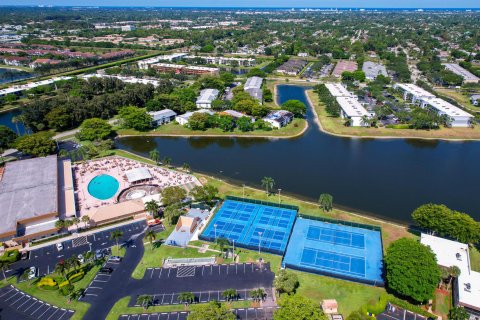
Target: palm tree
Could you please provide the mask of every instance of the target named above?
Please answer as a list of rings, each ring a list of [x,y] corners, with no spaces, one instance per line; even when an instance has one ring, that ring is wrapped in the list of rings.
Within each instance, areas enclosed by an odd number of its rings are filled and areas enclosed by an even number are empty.
[[[85,259],[85,261],[89,261],[92,260],[93,256],[94,258],[94,253],[92,251],[88,251],[83,254]]]
[[[448,268],[449,278],[449,282],[447,290],[449,290],[452,282],[453,278],[458,278],[461,273],[461,270],[456,266],[452,266]]]
[[[115,240],[117,248],[118,250],[119,245],[118,243],[119,239],[123,236],[123,232],[117,229],[118,230],[113,230],[110,234],[110,239]]]
[[[265,295],[265,291],[261,288],[253,290],[250,293],[251,298],[256,302],[259,302],[264,299]]]
[[[344,125],[348,127],[352,126],[353,122],[353,120],[349,118],[345,119]]]
[[[333,197],[329,194],[323,193],[325,194],[321,194],[319,198],[319,205],[321,209],[325,212],[331,211],[333,208]]]
[[[20,136],[18,124],[20,121],[19,117],[18,116],[14,116],[13,118],[12,116],[11,122],[15,124],[17,136]]]
[[[65,221],[61,220],[57,220],[55,223],[55,227],[60,230],[61,229],[65,227]]]
[[[158,166],[158,164],[160,160],[160,155],[158,150],[157,149],[153,149],[155,150],[150,151],[149,155],[151,160],[155,162]]]
[[[144,310],[147,310],[149,306],[153,304],[153,297],[149,295],[140,295],[139,297],[138,295],[136,302],[144,308]]]
[[[265,187],[267,195],[269,195],[270,191],[274,187],[275,183],[274,179],[270,177],[264,177],[261,181],[262,186]]]
[[[183,292],[179,294],[177,298],[178,301],[185,304],[185,307],[194,302],[196,298],[194,294],[191,292]]]
[[[4,282],[7,283],[7,278],[5,272],[6,269],[8,269],[11,263],[10,261],[0,260],[0,268],[2,271],[4,279]]]
[[[166,167],[170,166],[170,165],[172,161],[173,160],[169,157],[164,157],[162,161],[163,165],[168,166]]]
[[[81,264],[77,257],[75,255],[71,255],[73,256],[69,258],[71,265],[75,271],[81,266]]]
[[[81,289],[79,290],[75,290],[71,292],[68,296],[68,303],[69,303],[73,300],[77,300],[81,295],[82,297],[82,291]]]
[[[65,278],[66,271],[66,266],[64,262],[65,261],[61,261],[55,265],[54,272],[58,274],[60,274]]]
[[[473,116],[473,118],[470,118],[469,122],[469,126],[472,128],[474,128],[477,123],[477,118],[476,120]]]
[[[64,227],[67,229],[73,225],[74,224],[72,220],[64,220]]]
[[[78,217],[74,217],[72,220],[72,223],[75,224],[77,231],[78,229],[78,225],[81,221]]]
[[[151,214],[153,216],[155,216],[158,212],[160,208],[160,206],[157,201],[153,200],[151,200],[145,203],[145,210]]]
[[[189,172],[190,172],[190,165],[187,163],[183,163],[182,167],[184,171]]]
[[[228,289],[224,291],[223,291],[222,295],[229,303],[230,301],[238,298],[238,294],[237,290],[233,289]]]
[[[363,126],[370,127],[370,119],[368,115],[365,115],[361,117],[361,123]]]
[[[81,217],[81,222],[83,222],[87,228],[87,225],[88,227],[90,221],[90,217],[87,215],[85,215]]]
[[[154,249],[153,245],[153,241],[156,239],[156,235],[154,231],[150,229],[146,232],[145,237],[147,237],[149,240],[151,247],[152,251]]]
[[[221,250],[222,254],[226,246],[229,246],[229,240],[223,237],[219,237],[221,238],[217,238],[216,241],[217,244],[220,248],[220,252]]]

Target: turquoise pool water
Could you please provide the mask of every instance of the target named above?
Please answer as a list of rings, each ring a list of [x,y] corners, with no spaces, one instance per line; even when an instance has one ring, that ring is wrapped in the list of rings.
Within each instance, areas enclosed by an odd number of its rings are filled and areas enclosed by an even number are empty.
[[[115,178],[111,176],[106,174],[101,175],[97,176],[90,181],[88,185],[88,193],[94,197],[100,200],[105,200],[109,199],[115,195],[119,188],[119,182]]]

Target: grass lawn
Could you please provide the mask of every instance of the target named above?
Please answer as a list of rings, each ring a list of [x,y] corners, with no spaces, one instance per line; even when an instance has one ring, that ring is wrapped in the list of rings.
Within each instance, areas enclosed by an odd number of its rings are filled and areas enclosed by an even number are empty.
[[[189,311],[190,306],[186,307],[183,305],[174,305],[158,306],[154,306],[150,307],[146,310],[142,307],[128,307],[130,297],[124,297],[118,301],[110,311],[105,320],[117,320],[121,314],[142,314],[163,312],[184,311]],[[252,301],[247,300],[245,301],[234,301],[227,304],[230,308],[247,308],[252,306]]]
[[[480,139],[480,126],[476,126],[473,128],[442,128],[435,130],[396,129],[381,127],[383,128],[349,127],[344,126],[344,121],[340,118],[336,118],[332,117],[327,114],[323,105],[319,100],[318,95],[311,90],[307,90],[307,94],[313,104],[320,121],[323,130],[332,134],[347,136],[372,137],[390,137],[413,138],[446,139]]]
[[[441,318],[443,319],[447,319],[449,311],[452,305],[451,296],[452,298],[451,292],[448,292],[444,290],[436,290],[433,301],[433,311],[437,314],[443,317]]]
[[[232,132],[225,132],[218,128],[211,128],[204,131],[194,131],[175,122],[173,122],[160,126],[153,130],[146,132],[141,132],[131,129],[118,129],[117,132],[119,136],[130,135],[155,136],[169,135],[188,136],[207,136],[211,135],[220,136],[243,136],[250,137],[248,136],[283,137],[290,137],[300,135],[307,125],[306,119],[294,119],[292,123],[280,129],[275,129],[270,131],[258,130],[247,132],[243,132],[235,128]]]
[[[435,87],[434,90],[442,94],[455,100],[463,106],[468,109],[475,112],[480,112],[480,108],[473,105],[470,100],[469,96],[464,94],[458,89],[443,88],[439,87]]]
[[[117,256],[124,257],[126,252],[126,248],[124,247],[114,245],[111,249],[112,250],[112,254],[113,256]]]
[[[75,310],[74,316],[70,319],[82,319],[90,306],[90,304],[74,300],[68,303],[68,298],[61,295],[57,290],[53,291],[41,289],[32,283],[32,281],[28,281],[17,283],[14,276],[7,281],[11,284],[15,286],[19,289],[41,300],[57,307]],[[87,273],[83,279],[73,284],[75,286],[75,290],[81,289],[85,289],[93,279],[101,265],[93,266],[91,270]],[[55,277],[55,274],[51,275]]]

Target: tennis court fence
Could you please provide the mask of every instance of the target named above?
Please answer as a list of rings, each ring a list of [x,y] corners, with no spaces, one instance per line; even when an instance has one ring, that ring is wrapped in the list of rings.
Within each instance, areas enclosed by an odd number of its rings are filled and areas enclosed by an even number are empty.
[[[369,225],[347,221],[333,219],[314,216],[307,215],[303,214],[298,214],[298,218],[301,218],[313,220],[329,223],[342,225],[351,227],[355,227],[374,231],[378,231],[380,232],[382,231],[380,226]]]
[[[362,283],[379,287],[384,287],[384,283],[383,281],[364,279],[359,278],[341,274],[328,272],[328,271],[310,268],[302,267],[297,265],[293,265],[288,263],[284,263],[282,266],[283,268],[295,270],[310,273],[314,273],[320,275],[327,276],[335,278],[339,278],[339,279]]]
[[[258,251],[258,245],[249,245],[239,242],[235,241],[235,247],[237,248],[241,248],[250,250],[254,251]],[[260,252],[263,253],[269,253],[278,255],[283,256],[284,252],[280,250],[273,249],[264,247],[260,245]],[[199,235],[199,237],[200,241],[201,240],[212,242],[216,243],[216,241],[214,237],[205,236],[203,234]],[[232,240],[231,242],[228,238],[227,240],[229,240],[229,244],[232,245]],[[217,237],[218,240],[221,237]]]
[[[286,209],[294,210],[298,212],[299,208],[298,206],[297,206],[282,204],[260,200],[250,199],[232,196],[226,196],[226,200],[229,200],[243,202],[261,205],[274,207]]]

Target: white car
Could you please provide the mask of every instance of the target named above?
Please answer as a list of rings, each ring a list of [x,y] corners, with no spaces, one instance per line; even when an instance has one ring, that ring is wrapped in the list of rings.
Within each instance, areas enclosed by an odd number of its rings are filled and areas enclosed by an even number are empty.
[[[29,268],[28,275],[28,279],[31,280],[29,279],[34,279],[36,276],[37,271],[36,267],[33,266]]]
[[[77,257],[78,261],[82,264],[85,263],[85,260],[83,255],[81,254],[80,253]]]
[[[61,243],[57,243],[56,246],[57,251],[59,251],[63,250],[63,244]]]

